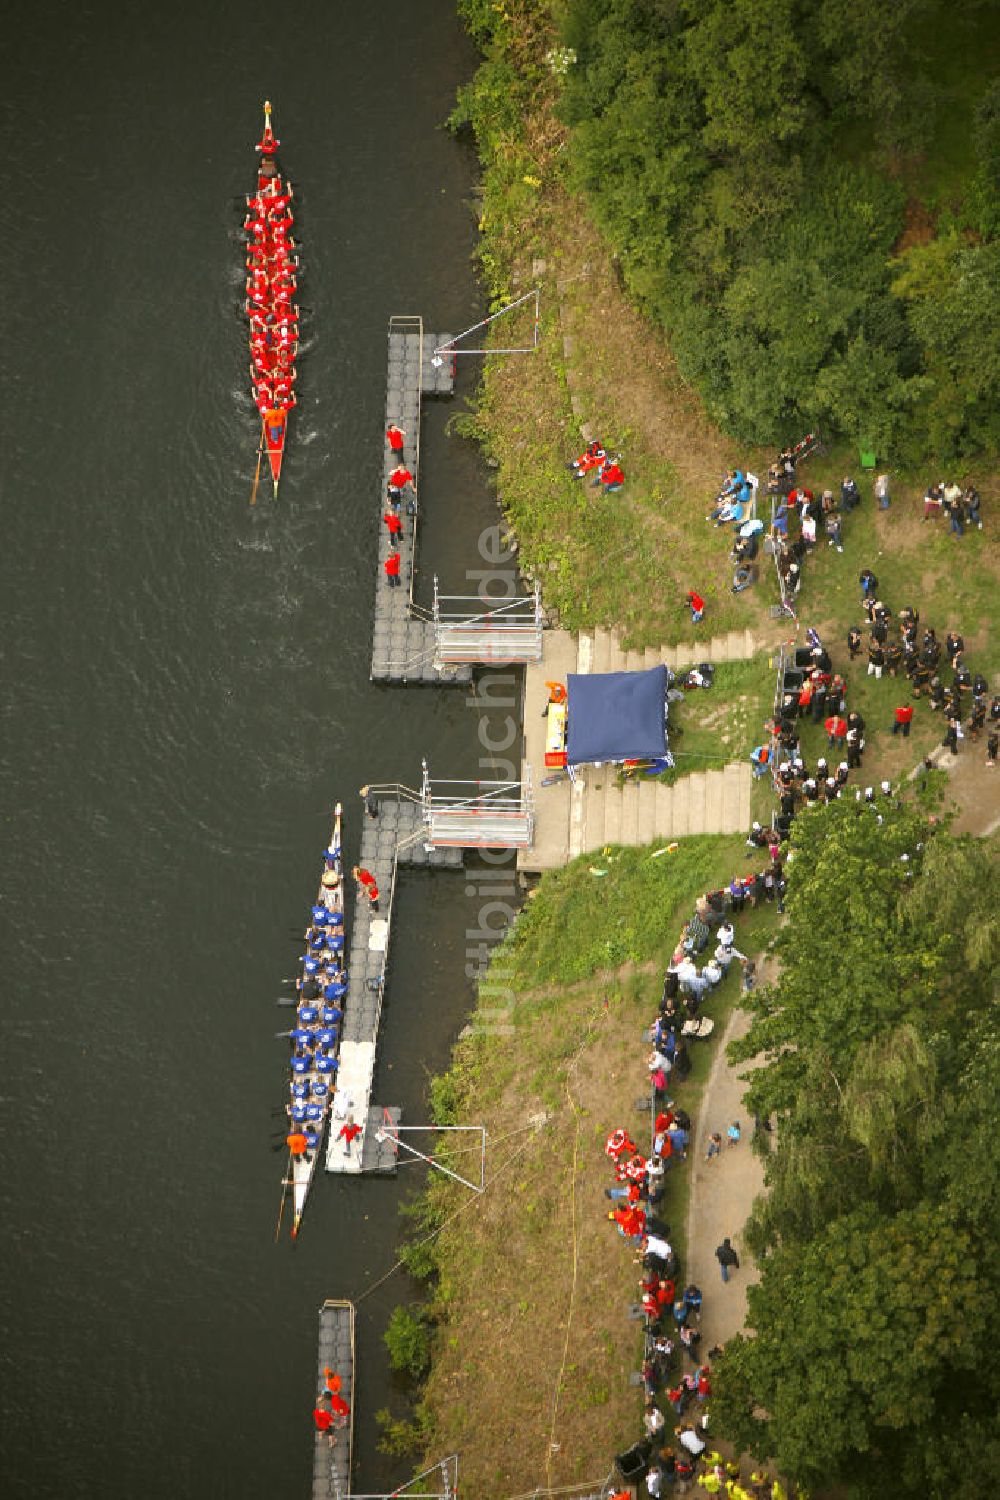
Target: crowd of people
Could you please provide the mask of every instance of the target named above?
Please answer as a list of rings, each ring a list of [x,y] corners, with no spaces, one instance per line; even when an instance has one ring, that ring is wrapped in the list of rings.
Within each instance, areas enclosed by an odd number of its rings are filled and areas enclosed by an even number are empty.
[[[652,1109],[649,1149],[642,1151],[624,1126],[613,1131],[604,1145],[615,1179],[605,1194],[612,1202],[607,1219],[633,1249],[641,1274],[639,1290],[644,1328],[643,1386],[644,1390],[643,1437],[616,1461],[623,1480],[643,1487],[653,1499],[694,1482],[708,1493],[725,1495],[731,1500],[784,1500],[786,1490],[772,1477],[756,1470],[743,1481],[740,1464],[711,1449],[708,1434],[713,1360],[720,1351],[701,1349],[702,1288],[683,1274],[665,1214],[669,1172],[681,1169],[691,1151],[692,1121],[674,1097],[692,1071],[688,1046],[710,1035],[714,1025],[703,1008],[734,963],[739,967],[744,993],[754,988],[755,962],[736,947],[734,920],[747,906],[778,899],[783,888],[780,853],[776,843],[766,869],[753,874],[736,874],[728,886],[701,895],[682,931],[665,974],[657,1014],[647,1032],[652,1049],[646,1058]],[[708,1136],[706,1161],[740,1145],[743,1131],[739,1120]],[[714,1251],[723,1284],[739,1266],[739,1255],[727,1236]]]
[[[901,680],[900,700],[894,710],[892,734],[909,738],[915,700],[926,699],[932,712],[940,714],[945,726],[942,743],[956,756],[961,739],[977,742],[985,733],[987,764],[995,766],[1000,745],[1000,695],[990,695],[988,679],[965,661],[965,640],[959,631],[949,631],[941,642],[934,627],[920,622],[920,611],[908,606],[896,613],[880,598],[878,577],[868,568],[861,571],[862,606],[868,624],[850,626],[847,636],[848,659],[854,663],[865,653],[868,674],[880,680],[883,675]]]
[[[947,517],[950,532],[959,538],[963,537],[966,529],[983,529],[981,514],[981,498],[975,486],[970,484],[963,488],[954,481],[942,481],[928,485],[923,498],[923,522]]]

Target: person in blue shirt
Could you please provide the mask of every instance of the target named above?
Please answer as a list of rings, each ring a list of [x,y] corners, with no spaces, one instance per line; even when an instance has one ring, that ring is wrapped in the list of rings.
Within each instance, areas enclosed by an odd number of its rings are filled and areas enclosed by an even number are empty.
[[[326,907],[321,904],[317,904],[312,909],[312,922],[315,927],[324,927],[330,920],[331,915]]]
[[[291,1118],[295,1123],[300,1124],[304,1122],[306,1118],[306,1104],[297,1102],[291,1106],[289,1113]]]
[[[338,1028],[332,1027],[322,1027],[317,1033],[317,1042],[322,1048],[327,1049],[335,1047],[338,1035]]]
[[[314,1150],[318,1147],[319,1141],[319,1135],[314,1127],[308,1126],[304,1132],[308,1150]]]
[[[322,1021],[325,1026],[338,1026],[342,1020],[344,1012],[340,1007],[335,1004],[328,1004],[323,1007],[322,1014]]]
[[[325,1074],[331,1074],[337,1071],[339,1067],[339,1061],[329,1052],[324,1052],[317,1056],[315,1065],[318,1071]]]
[[[326,947],[330,952],[338,953],[344,948],[344,938],[342,934],[338,932],[327,932],[325,940]]]
[[[321,1078],[315,1081],[312,1086],[312,1094],[313,1098],[322,1102],[328,1097],[329,1089],[327,1083]]]
[[[310,1095],[310,1081],[306,1078],[295,1078],[292,1083],[291,1088],[292,1098],[304,1100]]]
[[[299,1022],[303,1025],[308,1025],[316,1022],[318,1015],[317,1007],[307,1003],[299,1005],[297,1013]]]
[[[342,981],[336,980],[325,985],[323,991],[324,998],[329,1001],[335,1001],[341,999],[346,992],[347,986]]]
[[[298,1026],[291,1030],[289,1034],[291,1039],[298,1045],[304,1045],[310,1042],[312,1038],[312,1032],[306,1027]]]
[[[323,1113],[323,1107],[315,1103],[310,1103],[306,1108],[306,1119],[310,1121],[316,1121],[322,1119]]]
[[[319,959],[310,954],[302,955],[303,968],[308,975],[314,975],[319,971],[320,965]]]
[[[291,1059],[291,1067],[293,1072],[297,1074],[304,1074],[309,1072],[312,1067],[312,1059],[306,1052],[296,1052]]]

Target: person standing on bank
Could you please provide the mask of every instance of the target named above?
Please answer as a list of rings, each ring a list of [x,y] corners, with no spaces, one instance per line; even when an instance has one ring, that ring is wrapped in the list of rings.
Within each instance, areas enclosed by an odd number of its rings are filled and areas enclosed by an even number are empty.
[[[731,1244],[731,1239],[727,1236],[716,1250],[715,1255],[720,1265],[721,1277],[724,1283],[728,1282],[730,1268],[738,1270],[740,1265],[738,1256]]]

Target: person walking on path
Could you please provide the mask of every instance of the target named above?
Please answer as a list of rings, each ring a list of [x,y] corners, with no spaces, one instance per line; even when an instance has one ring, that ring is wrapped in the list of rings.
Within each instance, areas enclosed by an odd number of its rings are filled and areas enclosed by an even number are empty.
[[[396,510],[391,507],[383,514],[383,519],[386,525],[391,546],[395,549],[399,545],[403,529],[403,524],[400,516]]]
[[[393,455],[401,465],[403,458],[405,431],[391,421],[386,428],[386,438],[390,449]]]
[[[957,717],[953,716],[948,719],[948,726],[943,743],[948,747],[953,755],[957,755],[958,751],[958,741],[960,722]]]
[[[741,1138],[741,1126],[739,1120],[734,1120],[727,1129],[727,1136],[729,1145],[731,1146],[740,1144]]]
[[[900,732],[905,739],[909,737],[911,724],[913,716],[913,709],[911,704],[908,702],[903,705],[897,707],[894,712],[894,719],[892,731],[894,737]]]
[[[372,873],[366,869],[356,865],[352,869],[352,874],[360,889],[370,899],[371,909],[374,913],[379,911],[379,892],[376,880]]]
[[[390,588],[400,587],[400,579],[401,557],[398,550],[393,550],[384,563],[384,569]]]
[[[720,1265],[721,1278],[724,1283],[728,1283],[730,1267],[738,1271],[740,1264],[738,1256],[731,1244],[730,1238],[726,1237],[715,1252],[715,1256]]]

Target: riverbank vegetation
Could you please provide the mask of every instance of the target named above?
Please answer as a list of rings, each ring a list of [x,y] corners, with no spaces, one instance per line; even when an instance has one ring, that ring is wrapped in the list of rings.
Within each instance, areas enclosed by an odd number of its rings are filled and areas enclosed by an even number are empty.
[[[697,896],[747,867],[743,839],[735,836],[687,839],[678,851],[652,860],[650,849],[611,849],[600,857],[586,856],[543,880],[498,951],[470,1035],[458,1044],[452,1069],[432,1087],[437,1123],[483,1123],[489,1130],[488,1190],[481,1198],[444,1179],[434,1177],[413,1211],[407,1266],[427,1283],[426,1326],[433,1327],[431,1370],[410,1425],[384,1416],[389,1442],[410,1441],[432,1459],[460,1450],[463,1490],[472,1497],[606,1478],[612,1456],[638,1428],[638,1394],[629,1380],[640,1364],[641,1325],[629,1318],[637,1287],[633,1258],[606,1218],[609,1171],[603,1143],[616,1126],[645,1130],[635,1102],[645,1091],[646,1027],[655,1013],[663,968]],[[661,1210],[683,1257],[687,1200],[685,1168],[676,1169]],[[712,1042],[692,1045],[692,1073],[676,1097],[694,1115],[714,1051]],[[773,931],[774,907],[740,917],[740,945],[757,951]],[[739,989],[735,972],[716,991],[708,1008],[720,1036]],[[509,986],[515,995],[507,1030],[495,1027],[495,985]],[[464,1157],[453,1150],[447,1160],[461,1172]]]
[[[747,1035],[730,1049],[735,1061],[756,1059],[748,1105],[777,1119],[775,1144],[766,1161],[766,1188],[744,1232],[762,1268],[761,1282],[749,1292],[749,1336],[731,1340],[716,1367],[713,1422],[742,1449],[773,1458],[782,1470],[812,1488],[843,1484],[857,1497],[900,1494],[945,1498],[975,1490],[974,1475],[1000,1472],[1000,1281],[995,1238],[1000,1212],[995,1096],[1000,1034],[995,982],[1000,936],[991,907],[996,845],[950,837],[913,806],[884,808],[877,827],[873,812],[839,804],[795,820],[785,923],[776,939],[779,979],[749,999],[754,1018]]]
[[[991,7],[960,4],[938,40],[938,0],[873,13],[851,39],[842,6],[737,6],[733,36],[722,40],[708,80],[772,74],[759,100],[723,83],[720,96],[686,76],[725,8],[591,0],[462,0],[461,10],[484,53],[483,66],[459,96],[452,124],[474,132],[483,163],[480,259],[497,309],[533,283],[542,287],[541,339],[538,354],[486,361],[478,404],[461,427],[480,441],[496,468],[499,497],[526,572],[541,579],[546,603],[565,627],[615,626],[631,647],[687,640],[692,630],[682,594],[693,586],[708,600],[705,631],[750,627],[773,643],[794,627],[766,621],[778,594],[774,569],[764,557],[757,586],[734,598],[728,534],[703,519],[726,468],[734,463],[762,474],[781,443],[823,423],[829,451],[804,467],[803,478],[817,492],[853,473],[863,502],[845,521],[843,553],[821,543],[806,562],[798,611],[827,638],[841,670],[847,626],[861,622],[857,574],[871,566],[891,607],[915,606],[938,633],[960,628],[974,671],[1000,668],[1000,651],[987,626],[997,583],[997,552],[990,544],[996,483],[994,440],[941,436],[926,401],[953,398],[963,381],[919,351],[916,327],[930,310],[963,361],[969,308],[955,309],[930,264],[993,245],[988,205],[996,129],[988,77],[998,55],[999,24]],[[918,707],[910,742],[887,740],[899,683],[865,678],[863,665],[850,674],[849,693],[869,722],[870,774],[896,776],[941,737],[939,721]],[[923,526],[920,496],[928,481],[956,472],[983,490],[986,529],[957,540],[940,521]],[[703,355],[717,361],[703,377],[674,339],[674,314],[652,295],[718,322],[734,298],[743,309],[742,362],[706,334]],[[746,164],[740,140],[701,138],[725,111],[748,111],[756,131],[754,169],[773,174],[785,162],[782,194],[745,193],[745,226],[722,214]],[[895,374],[924,405],[894,405],[886,385],[883,416],[844,413],[838,425],[822,391],[852,387],[860,402],[883,358],[901,359],[904,346],[920,368]],[[581,424],[622,456],[627,484],[612,498],[572,479],[564,466],[582,445]],[[813,253],[816,274],[795,273],[796,316],[764,331],[749,287],[769,309],[774,256]],[[783,60],[795,57],[791,76],[809,105],[792,134],[765,149],[766,111]],[[892,475],[892,507],[876,510],[870,477],[857,469],[862,442]],[[719,246],[699,260],[686,214],[723,215]],[[980,322],[982,340],[968,371],[1000,373],[993,314]],[[865,341],[880,344],[863,381],[850,374]],[[795,398],[765,422],[760,415],[784,385]],[[913,61],[913,97],[901,98],[898,70]],[[829,300],[844,293],[851,307],[832,328]],[[737,378],[753,384],[753,393],[712,397]],[[515,343],[530,342],[530,312],[525,319]],[[678,196],[674,179],[699,185]]]

